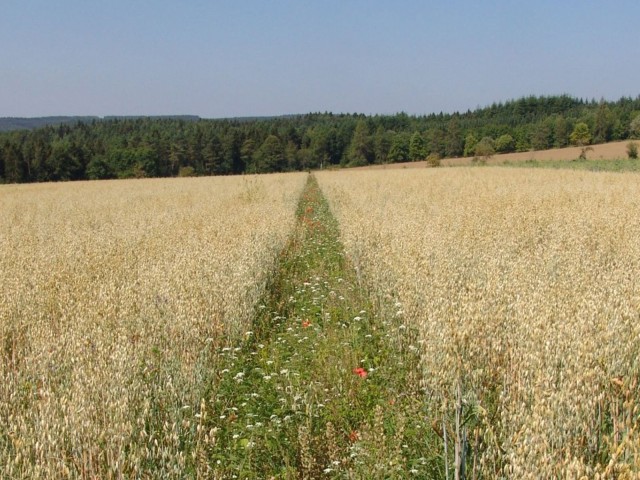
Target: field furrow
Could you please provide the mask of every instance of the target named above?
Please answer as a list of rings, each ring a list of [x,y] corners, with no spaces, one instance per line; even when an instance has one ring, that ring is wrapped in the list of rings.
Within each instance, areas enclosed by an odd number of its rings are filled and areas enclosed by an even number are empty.
[[[336,222],[315,180],[311,177],[300,201],[294,233],[280,257],[278,268],[268,287],[252,329],[246,333],[246,340],[234,348],[224,348],[219,352],[222,377],[201,407],[201,429],[215,433],[216,445],[205,453],[202,464],[208,466],[208,476],[215,478],[359,478],[406,478],[439,476],[442,465],[433,446],[435,435],[422,414],[424,402],[415,374],[419,357],[407,338],[400,342],[398,332],[408,332],[396,305],[386,312],[374,305],[359,284],[351,263],[345,256]]]

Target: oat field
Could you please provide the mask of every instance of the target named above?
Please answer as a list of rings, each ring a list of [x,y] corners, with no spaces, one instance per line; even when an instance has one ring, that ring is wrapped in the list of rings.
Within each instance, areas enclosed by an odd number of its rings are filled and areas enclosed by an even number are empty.
[[[464,167],[452,169],[366,170],[256,176],[10,185],[0,187],[0,474],[2,478],[227,478],[443,479],[638,478],[640,472],[640,182],[637,175],[548,170]]]
[[[316,176],[340,224],[342,239],[364,285],[374,297],[401,305],[407,325],[419,329],[422,384],[428,397],[426,416],[441,439],[442,458],[448,458],[444,473],[455,478],[493,478],[637,478],[640,471],[640,390],[638,384],[640,369],[640,179],[636,175],[492,168],[328,172]]]
[[[294,212],[306,177],[305,173],[257,176],[93,182],[8,186],[0,187],[0,273],[2,280],[0,298],[0,477],[9,478],[132,478],[142,475],[183,478],[194,459],[216,439],[199,425],[199,404],[217,377],[213,351],[250,327],[255,304],[295,222]]]

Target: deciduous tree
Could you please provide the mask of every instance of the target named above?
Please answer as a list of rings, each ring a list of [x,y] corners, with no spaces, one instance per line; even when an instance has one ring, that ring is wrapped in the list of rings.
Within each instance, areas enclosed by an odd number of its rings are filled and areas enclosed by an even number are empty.
[[[397,133],[393,138],[392,144],[390,149],[388,158],[390,162],[397,163],[406,162],[410,160],[410,149],[409,145],[410,141],[408,134],[404,133]]]
[[[508,134],[504,134],[497,138],[495,142],[495,150],[500,153],[507,153],[515,151],[515,141],[512,136]]]
[[[579,146],[589,145],[591,141],[591,136],[589,128],[587,124],[583,122],[578,122],[575,126],[573,131],[570,136],[570,140],[572,144]]]
[[[465,139],[464,151],[463,152],[464,156],[473,156],[475,153],[475,148],[478,142],[478,140],[474,133],[468,133]]]
[[[481,157],[485,159],[489,158],[495,154],[495,145],[494,140],[490,137],[483,137],[475,146],[475,157]]]

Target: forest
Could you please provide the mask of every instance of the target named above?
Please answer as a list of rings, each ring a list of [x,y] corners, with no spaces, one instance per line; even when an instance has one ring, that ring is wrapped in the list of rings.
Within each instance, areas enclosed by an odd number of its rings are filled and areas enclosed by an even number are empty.
[[[536,150],[579,144],[599,143],[640,137],[640,97],[624,97],[616,101],[578,99],[567,95],[554,96],[529,96],[463,112],[433,114],[418,116],[405,114],[379,115],[316,113],[252,119],[200,119],[172,117],[108,118],[0,133],[0,183],[12,183],[127,178],[218,175],[306,170],[336,166],[357,166],[423,160],[431,155],[441,158]]]

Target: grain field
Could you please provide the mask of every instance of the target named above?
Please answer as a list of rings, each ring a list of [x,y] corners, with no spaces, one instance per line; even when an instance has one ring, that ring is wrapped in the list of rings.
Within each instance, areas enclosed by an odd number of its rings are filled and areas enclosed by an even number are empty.
[[[293,225],[295,208],[307,175],[287,174],[280,175],[92,182],[0,186],[0,270],[2,277],[0,300],[0,476],[4,478],[134,478],[143,474],[167,479],[204,474],[207,466],[198,464],[202,451],[215,442],[215,432],[201,430],[200,403],[217,382],[214,351],[248,329],[256,302]]]
[[[408,327],[419,329],[423,387],[429,399],[425,414],[442,439],[443,456],[447,450],[452,473],[466,471],[467,478],[636,478],[640,469],[640,391],[637,384],[640,374],[640,181],[636,175],[495,168],[326,172],[317,177],[338,220],[346,249],[372,296],[400,306]]]

